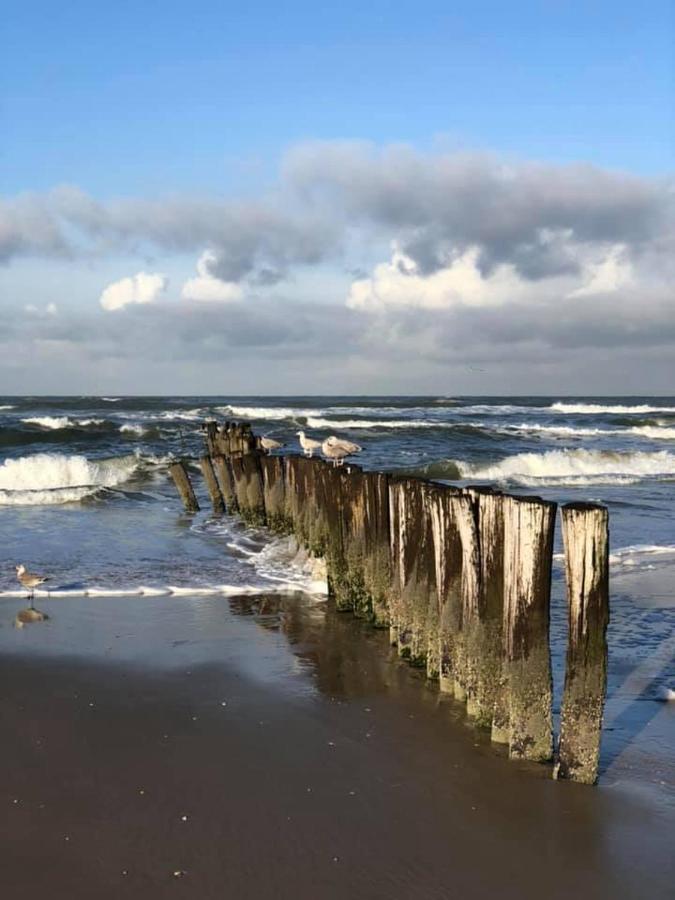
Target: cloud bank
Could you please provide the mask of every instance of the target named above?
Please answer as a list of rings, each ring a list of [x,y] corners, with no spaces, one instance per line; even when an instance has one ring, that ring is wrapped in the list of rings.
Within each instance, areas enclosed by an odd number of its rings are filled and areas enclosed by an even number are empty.
[[[640,359],[647,372],[652,351],[658,380],[661,355],[675,347],[675,195],[672,179],[639,177],[589,166],[507,161],[487,154],[423,154],[406,147],[374,148],[367,144],[333,142],[303,145],[286,154],[275,189],[249,200],[213,200],[193,197],[129,198],[103,203],[70,186],[41,195],[22,195],[0,202],[0,261],[27,257],[59,258],[92,265],[101,257],[194,254],[197,272],[183,282],[180,300],[167,297],[165,276],[143,272],[109,285],[99,299],[104,310],[125,311],[118,317],[78,313],[81,330],[102,353],[133,355],[142,336],[147,357],[170,353],[179,359],[231,357],[255,348],[264,351],[265,360],[291,360],[301,352],[328,367],[331,360],[341,360],[340,376],[348,371],[369,390],[369,377],[399,372],[403,361],[433,379],[446,367],[498,360],[514,369],[528,363],[564,376],[590,350],[612,355],[617,373],[623,372],[621,359]],[[36,341],[66,341],[67,315],[30,320]],[[310,303],[302,280],[315,270],[334,272],[333,289]]]

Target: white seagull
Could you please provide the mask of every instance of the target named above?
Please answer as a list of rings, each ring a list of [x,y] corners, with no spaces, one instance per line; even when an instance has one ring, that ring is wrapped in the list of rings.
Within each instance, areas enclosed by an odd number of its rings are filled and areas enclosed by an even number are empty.
[[[279,449],[285,446],[283,443],[271,438],[263,436],[260,440],[260,443],[265,452],[269,454],[271,451]]]
[[[325,457],[329,459],[333,462],[333,467],[343,465],[344,459],[353,454],[348,448],[335,443],[331,443],[330,439],[326,439],[321,446],[322,451]]]
[[[38,574],[29,572],[24,564],[20,564],[16,566],[17,578],[23,587],[28,590],[31,601],[33,603],[35,589],[50,579],[46,576],[42,576]]]
[[[332,435],[324,441],[324,447],[327,445],[334,449],[340,449],[346,451],[348,455],[352,455],[362,451],[362,447],[348,440]]]
[[[320,441],[307,437],[303,430],[297,432],[300,445],[306,456],[312,457],[314,450],[317,450],[323,446]]]

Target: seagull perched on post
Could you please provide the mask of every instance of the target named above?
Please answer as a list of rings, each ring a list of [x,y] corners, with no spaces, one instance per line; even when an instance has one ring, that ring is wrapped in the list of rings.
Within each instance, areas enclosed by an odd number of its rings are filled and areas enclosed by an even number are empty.
[[[17,578],[21,585],[28,590],[32,606],[34,599],[34,595],[35,589],[49,580],[48,576],[42,576],[38,574],[29,572],[24,564],[20,564],[16,566]]]
[[[285,446],[283,443],[268,437],[264,436],[260,438],[260,444],[264,451],[268,454],[272,451],[279,449]]]
[[[303,430],[297,432],[300,445],[306,456],[312,457],[314,450],[318,450],[322,445],[320,441],[307,437]]]
[[[352,455],[362,451],[362,447],[348,440],[332,435],[325,440],[323,446],[327,445],[334,449],[340,449],[346,451],[347,455]]]
[[[350,451],[348,447],[343,446],[338,443],[331,443],[330,437],[322,443],[321,448],[324,456],[332,461],[334,467],[343,465],[344,459],[351,455],[355,451]]]

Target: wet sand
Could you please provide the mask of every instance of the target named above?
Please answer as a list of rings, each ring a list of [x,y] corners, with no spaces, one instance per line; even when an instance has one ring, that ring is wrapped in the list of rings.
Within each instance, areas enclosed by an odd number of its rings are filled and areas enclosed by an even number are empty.
[[[460,709],[428,687],[390,652],[384,636],[297,596],[234,600],[157,598],[108,601],[65,600],[42,604],[51,620],[16,632],[10,624],[19,604],[3,604],[0,634],[0,880],[7,900],[157,898],[283,900],[292,898],[431,900],[446,898],[670,897],[673,884],[673,796],[622,789],[620,785],[592,788],[551,782],[549,768],[509,763],[484,735],[466,726]]]

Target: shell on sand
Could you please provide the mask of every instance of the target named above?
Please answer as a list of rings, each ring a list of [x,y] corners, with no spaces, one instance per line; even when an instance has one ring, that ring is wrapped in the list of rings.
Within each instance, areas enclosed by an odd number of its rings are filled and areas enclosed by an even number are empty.
[[[48,615],[34,608],[26,608],[17,613],[14,623],[16,628],[22,628],[27,624],[31,624],[37,622],[42,622],[48,620]]]

